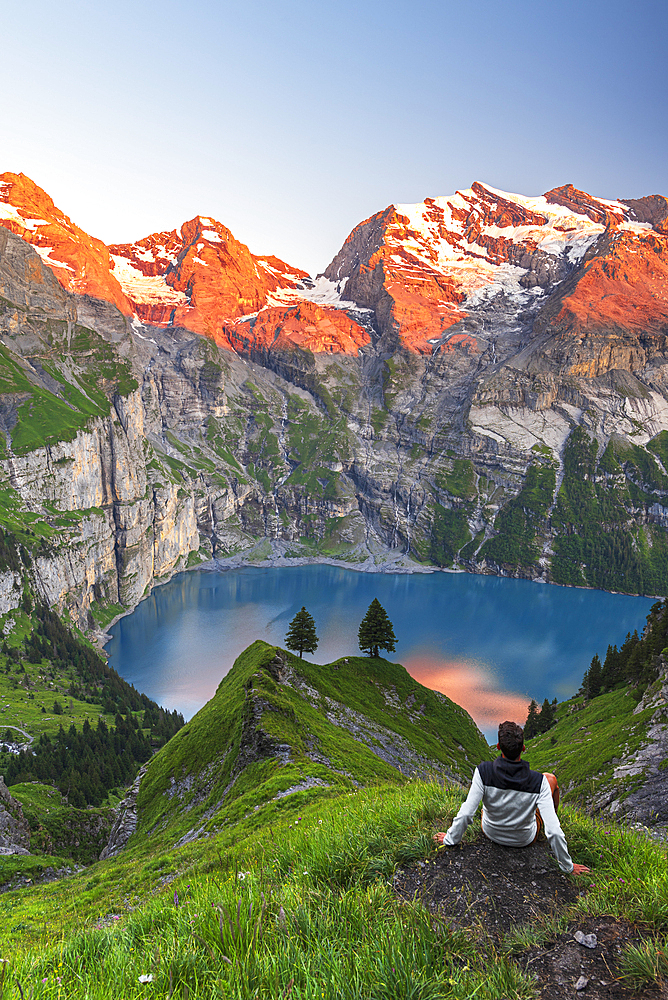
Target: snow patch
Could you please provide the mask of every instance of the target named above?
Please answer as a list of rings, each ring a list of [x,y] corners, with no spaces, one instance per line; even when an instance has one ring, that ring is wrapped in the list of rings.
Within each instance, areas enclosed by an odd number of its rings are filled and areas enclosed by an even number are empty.
[[[40,226],[49,224],[46,220],[26,218],[20,215],[18,209],[14,206],[8,203],[0,202],[0,218],[12,222],[26,230],[33,232]]]
[[[296,283],[300,284],[304,281],[304,276],[299,274],[293,273],[286,269],[283,270],[272,265],[265,258],[256,258],[256,272],[259,274],[257,270],[257,264],[264,270],[283,279],[293,281]]]
[[[637,235],[642,235],[643,233],[653,229],[651,223],[643,223],[627,221],[620,224],[619,229],[623,231],[627,231]]]
[[[524,244],[531,253],[537,248],[553,256],[566,256],[575,265],[606,228],[586,215],[547,201],[545,196],[529,197],[499,190],[483,183],[483,188],[493,196],[488,200],[472,189],[460,190],[451,196],[441,197],[417,204],[395,204],[397,219],[387,227],[385,244],[390,252],[386,259],[399,278],[418,275],[427,271],[440,273],[451,278],[468,297],[464,307],[477,304],[484,298],[503,292],[520,303],[543,291],[527,293],[519,283],[525,272],[523,268],[490,259],[490,252],[483,244],[486,238]],[[531,220],[522,225],[484,224],[482,207],[496,209],[501,199],[545,219],[545,224]],[[479,233],[470,243],[464,234],[472,222]],[[605,203],[616,210],[619,203]],[[463,220],[454,215],[466,216]]]
[[[74,273],[75,269],[68,264],[51,258],[50,254],[54,251],[54,247],[42,247],[34,246],[34,248],[41,258],[44,263],[52,267],[55,267],[67,269]]]
[[[148,247],[141,244],[135,244],[121,247],[122,253],[111,256],[128,260],[131,265],[133,261],[149,264],[154,264],[159,261],[174,265],[178,263],[178,258],[174,254],[169,252],[164,244],[154,244]]]
[[[256,319],[260,312],[255,312],[253,313],[244,315],[244,316],[234,318],[231,322],[235,325],[250,321],[251,320]]]
[[[164,276],[148,276],[132,265],[128,259],[122,256],[110,254],[113,265],[112,272],[121,285],[123,291],[130,299],[141,304],[152,305],[188,305],[188,299],[184,293],[173,288],[167,284]]]
[[[312,288],[280,288],[267,294],[267,304],[276,306],[295,305],[302,301],[310,301],[316,304],[345,310],[353,309],[357,312],[371,312],[372,310],[358,306],[353,301],[344,299],[342,295],[347,281],[347,277],[341,280],[333,281],[323,276],[319,276],[314,282]]]
[[[145,329],[144,324],[140,321],[138,316],[135,313],[131,322],[131,326],[133,334],[141,339],[152,343],[158,346],[156,341],[152,338],[144,336],[143,334],[138,331],[141,329]]]
[[[608,200],[598,197],[592,196],[594,200],[606,206],[614,211],[619,213],[624,214],[628,211],[628,206],[625,205],[618,201],[612,201]]]
[[[218,234],[218,233],[213,230],[206,229],[201,231],[201,236],[205,238],[207,241],[217,243],[223,243],[223,241]]]
[[[581,237],[574,241],[567,253],[568,260],[575,265],[580,261],[587,251],[596,241],[600,234],[595,234],[588,237]]]

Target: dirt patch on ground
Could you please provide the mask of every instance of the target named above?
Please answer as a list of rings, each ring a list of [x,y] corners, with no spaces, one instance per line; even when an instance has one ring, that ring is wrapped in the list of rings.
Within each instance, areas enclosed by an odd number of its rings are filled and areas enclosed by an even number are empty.
[[[440,850],[434,859],[397,870],[394,887],[400,897],[411,899],[417,895],[429,909],[435,910],[451,919],[453,926],[469,928],[480,925],[498,942],[507,933],[520,925],[542,919],[575,902],[589,883],[580,883],[561,872],[543,841],[521,849],[504,847],[482,837],[478,842],[454,848]]]
[[[638,944],[648,935],[627,922],[610,917],[586,918],[569,925],[567,932],[558,936],[556,940],[519,955],[517,960],[527,973],[535,977],[541,1000],[562,1000],[567,996],[581,996],[587,1000],[656,1000],[668,997],[668,991],[659,988],[640,990],[632,987],[620,977],[619,962],[622,954],[628,944]],[[578,930],[587,935],[596,935],[596,947],[588,948],[577,942],[573,936]],[[579,982],[583,988],[578,992],[574,985]]]
[[[549,920],[572,905],[590,887],[587,876],[569,877],[559,869],[544,840],[522,849],[504,847],[481,837],[478,841],[455,848],[440,850],[434,859],[404,866],[395,872],[394,889],[402,899],[420,899],[428,909],[448,919],[453,927],[471,930],[502,947],[505,935],[522,925],[549,926]],[[608,917],[592,917],[569,923],[566,931],[513,957],[536,982],[537,995],[543,1000],[561,1000],[565,997],[582,997],[589,1000],[656,1000],[668,996],[668,991],[633,989],[621,976],[619,961],[627,944],[638,944],[648,933],[623,921]],[[574,933],[597,936],[595,947],[591,948],[575,940]]]

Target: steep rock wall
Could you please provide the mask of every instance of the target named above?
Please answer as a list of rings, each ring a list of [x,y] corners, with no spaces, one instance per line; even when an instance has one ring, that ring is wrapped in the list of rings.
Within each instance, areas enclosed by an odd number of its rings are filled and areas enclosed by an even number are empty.
[[[668,591],[668,447],[668,367],[663,333],[635,339],[633,370],[612,368],[608,333],[581,339],[564,362],[557,348],[565,333],[541,327],[541,299],[519,301],[503,292],[487,295],[427,354],[399,348],[358,306],[350,310],[351,329],[368,331],[353,354],[314,350],[290,340],[261,345],[238,337],[239,354],[185,329],[130,322],[112,303],[66,292],[23,240],[0,228],[1,426],[7,446],[0,451],[4,522],[30,550],[36,583],[49,603],[69,606],[84,626],[100,603],[132,607],[156,581],[212,555],[319,556],[379,566],[399,555],[429,565],[652,593]],[[609,561],[606,543],[625,552],[622,578],[592,573],[591,566]],[[340,266],[364,271],[358,234],[345,247]],[[583,266],[610,256],[601,241],[585,253]],[[567,538],[585,537],[593,524],[604,527],[577,552]],[[515,210],[496,199],[501,222],[509,228]],[[5,587],[7,605],[20,601],[21,582]],[[567,499],[576,486],[590,497],[585,508]],[[562,298],[573,298],[579,285],[567,277]],[[426,205],[418,225],[433,223],[434,208]],[[321,313],[309,305],[300,312],[305,323]]]

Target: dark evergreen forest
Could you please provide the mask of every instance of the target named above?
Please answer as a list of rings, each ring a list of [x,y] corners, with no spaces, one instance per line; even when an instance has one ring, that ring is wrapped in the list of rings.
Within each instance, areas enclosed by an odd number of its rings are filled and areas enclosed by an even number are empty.
[[[70,696],[102,707],[103,711],[116,717],[114,726],[108,726],[101,718],[95,729],[86,721],[80,731],[73,724],[66,733],[62,726],[54,739],[45,734],[31,748],[20,753],[0,755],[0,769],[8,786],[35,780],[55,785],[74,807],[99,806],[111,790],[123,788],[133,780],[139,768],[184,725],[181,713],[167,711],[125,681],[109,666],[98,652],[77,637],[47,605],[38,605],[34,612],[38,622],[21,651],[14,647],[4,649],[5,654],[18,661],[21,655],[34,664],[48,658],[58,674],[73,677],[68,692]]]
[[[101,718],[94,730],[86,720],[80,732],[72,725],[66,733],[61,725],[55,740],[44,734],[31,750],[9,756],[5,769],[5,781],[8,786],[34,780],[55,785],[73,807],[83,808],[87,805],[99,806],[105,801],[110,790],[123,788],[132,781],[142,763],[146,762],[152,755],[151,740],[142,732],[141,723],[129,712],[126,717],[116,716],[116,726],[109,728]]]
[[[647,625],[641,638],[637,632],[628,633],[624,642],[619,649],[614,645],[609,645],[603,665],[597,655],[593,657],[590,667],[583,677],[581,692],[589,699],[623,684],[631,685],[641,692],[658,677],[660,665],[659,656],[668,646],[668,598],[653,605],[647,618]]]

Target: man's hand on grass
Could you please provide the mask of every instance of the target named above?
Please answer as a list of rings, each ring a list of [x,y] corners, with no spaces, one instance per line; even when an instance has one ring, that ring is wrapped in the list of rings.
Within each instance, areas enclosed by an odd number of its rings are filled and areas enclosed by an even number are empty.
[[[585,874],[590,872],[590,868],[584,865],[574,864],[572,874],[578,875]]]
[[[433,839],[438,845],[442,846],[445,838],[446,834],[445,832],[438,832],[433,835]]]

